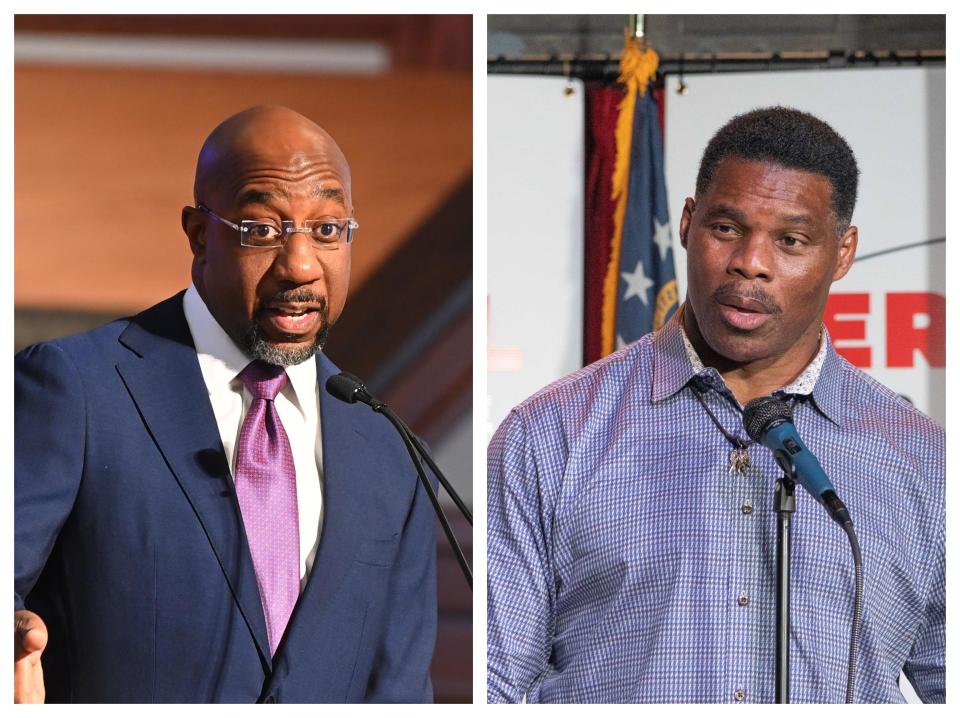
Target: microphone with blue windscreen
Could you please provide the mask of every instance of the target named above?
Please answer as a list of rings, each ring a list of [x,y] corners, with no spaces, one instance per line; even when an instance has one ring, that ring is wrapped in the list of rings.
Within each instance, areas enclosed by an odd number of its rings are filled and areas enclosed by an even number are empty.
[[[788,404],[777,397],[767,396],[752,400],[744,408],[743,420],[745,429],[751,438],[767,447],[773,452],[778,463],[788,477],[800,484],[825,507],[832,518],[842,526],[852,523],[848,510],[838,497],[833,486],[815,455],[804,444],[793,422],[792,410]]]

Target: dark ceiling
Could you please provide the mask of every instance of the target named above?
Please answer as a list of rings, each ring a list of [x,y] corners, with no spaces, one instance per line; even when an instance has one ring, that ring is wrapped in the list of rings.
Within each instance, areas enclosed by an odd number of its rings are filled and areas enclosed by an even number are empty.
[[[897,50],[923,50],[946,51],[945,15],[645,15],[646,38],[663,58],[689,53],[700,54],[747,52],[841,51],[848,54],[858,51]],[[561,56],[604,55],[618,57],[623,47],[625,29],[629,15],[488,15],[488,56],[511,59],[534,55]]]

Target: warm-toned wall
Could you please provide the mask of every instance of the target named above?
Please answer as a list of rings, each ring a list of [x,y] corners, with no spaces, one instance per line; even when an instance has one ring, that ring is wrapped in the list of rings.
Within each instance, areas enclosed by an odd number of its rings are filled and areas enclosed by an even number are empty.
[[[471,171],[471,79],[469,73],[432,70],[403,70],[380,76],[308,76],[227,72],[32,66],[18,64],[15,70],[15,301],[18,306],[55,307],[123,312],[144,307],[181,289],[188,280],[189,253],[179,222],[181,206],[192,201],[192,175],[197,152],[206,134],[223,118],[248,106],[264,103],[286,104],[319,122],[336,138],[351,162],[357,218],[362,226],[353,253],[353,285],[358,286]]]
[[[127,36],[174,37],[240,37],[258,40],[279,38],[323,40],[362,40],[379,42],[389,50],[392,66],[399,68],[440,68],[470,72],[472,65],[472,15],[291,15],[76,15],[24,15],[15,16],[16,32],[78,33],[117,37]]]

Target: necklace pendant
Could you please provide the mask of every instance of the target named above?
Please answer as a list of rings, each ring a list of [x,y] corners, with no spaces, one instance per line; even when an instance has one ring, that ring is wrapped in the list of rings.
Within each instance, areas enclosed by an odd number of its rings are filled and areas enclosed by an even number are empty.
[[[729,456],[729,472],[743,474],[745,470],[751,466],[751,460],[746,446],[737,446],[732,449]]]

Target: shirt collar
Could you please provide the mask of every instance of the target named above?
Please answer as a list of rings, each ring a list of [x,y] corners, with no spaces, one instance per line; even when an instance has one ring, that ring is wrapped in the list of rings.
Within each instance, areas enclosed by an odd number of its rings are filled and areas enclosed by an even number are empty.
[[[823,346],[820,353],[823,357],[820,371],[812,390],[812,401],[821,413],[839,427],[844,426],[844,408],[845,404],[843,374],[847,365],[845,360],[837,353],[828,332],[824,326],[823,333]]]
[[[678,311],[653,337],[654,361],[652,396],[653,401],[659,401],[669,397],[682,389],[695,377],[704,385],[723,394],[733,395],[714,367],[705,367],[685,333],[681,323],[682,311]],[[840,425],[841,405],[839,374],[843,361],[835,350],[825,327],[820,347],[816,355],[795,380],[772,393],[787,396],[811,397],[817,409],[833,422]]]
[[[192,283],[184,295],[183,305],[185,317],[189,326],[205,381],[210,389],[215,386],[229,386],[238,380],[237,375],[252,361],[231,339],[213,316]],[[289,381],[284,393],[303,411],[307,401],[314,400],[316,388],[316,361],[312,357],[302,363],[285,368]]]
[[[696,370],[685,350],[684,339],[679,319],[681,312],[677,311],[662,328],[655,332],[652,339],[653,353],[653,373],[652,400],[656,402],[670,397],[685,387],[694,377],[708,372],[711,368]]]

